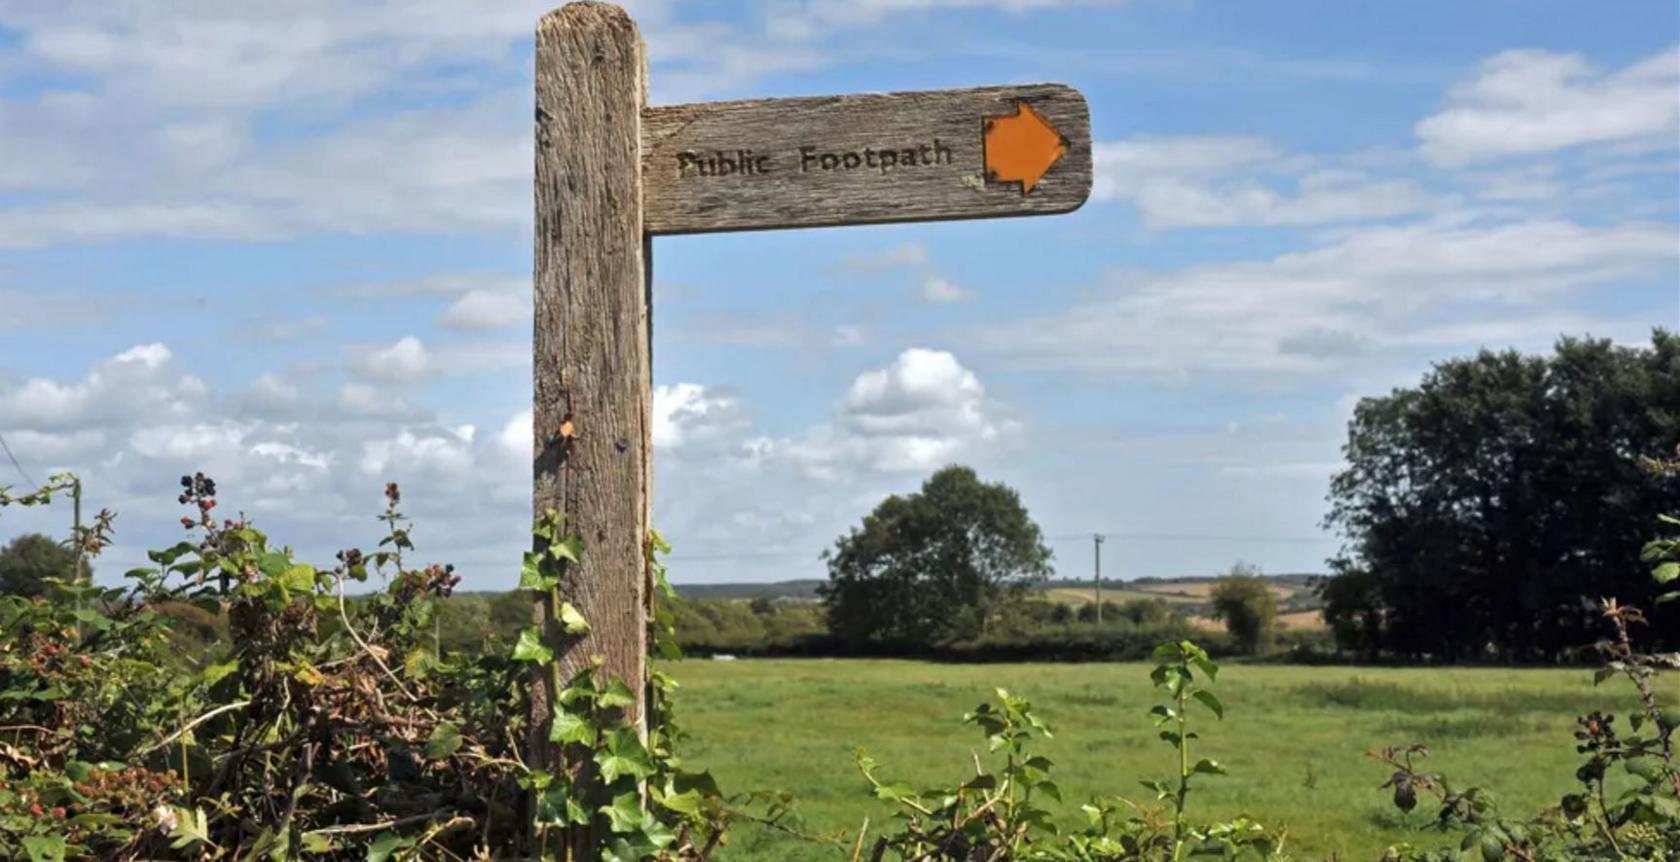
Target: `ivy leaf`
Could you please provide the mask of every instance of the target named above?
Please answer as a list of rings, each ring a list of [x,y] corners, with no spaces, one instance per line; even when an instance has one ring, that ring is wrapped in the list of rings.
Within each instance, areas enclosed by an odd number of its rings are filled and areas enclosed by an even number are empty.
[[[624,776],[631,776],[639,780],[652,775],[653,767],[649,753],[634,730],[629,728],[615,728],[607,734],[605,749],[596,753],[595,760],[604,781],[611,783]]]
[[[599,696],[598,703],[600,707],[605,709],[630,707],[634,705],[636,701],[635,693],[623,682],[615,679]]]
[[[562,709],[554,714],[551,725],[549,741],[559,743],[575,743],[593,746],[597,739],[597,729],[577,713]]]
[[[586,634],[590,629],[589,623],[571,602],[562,602],[559,609],[559,618],[562,623],[567,634],[574,635]]]
[[[558,577],[542,573],[540,556],[535,552],[526,552],[523,556],[520,581],[518,585],[520,589],[546,592],[558,585]]]
[[[571,535],[549,545],[548,550],[549,556],[555,559],[575,563],[580,562],[582,550],[582,541],[579,536]]]
[[[1653,576],[1658,583],[1668,583],[1680,576],[1680,562],[1674,561],[1669,561],[1657,566],[1653,571]]]
[[[554,656],[552,650],[542,642],[540,631],[534,626],[521,631],[513,651],[512,658],[516,661],[523,661],[544,664],[551,662]]]
[[[602,809],[608,818],[611,830],[615,833],[628,833],[640,831],[646,815],[637,792],[632,791],[615,796],[611,805]]]
[[[447,722],[438,725],[429,736],[424,751],[425,756],[432,760],[438,760],[446,758],[454,754],[462,747],[463,742],[458,726]]]

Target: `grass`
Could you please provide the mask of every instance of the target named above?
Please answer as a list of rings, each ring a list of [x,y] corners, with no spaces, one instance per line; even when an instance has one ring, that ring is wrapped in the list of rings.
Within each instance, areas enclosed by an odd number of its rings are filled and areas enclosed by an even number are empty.
[[[1207,819],[1247,812],[1289,830],[1289,845],[1298,855],[1317,859],[1333,851],[1348,860],[1376,859],[1385,845],[1405,841],[1436,847],[1446,839],[1425,829],[1434,808],[1425,804],[1405,817],[1376,788],[1387,775],[1362,753],[1370,748],[1420,741],[1431,745],[1431,767],[1492,790],[1510,811],[1529,813],[1554,802],[1574,783],[1573,716],[1594,708],[1624,716],[1634,705],[1631,689],[1619,680],[1594,690],[1588,670],[1318,668],[1227,663],[1217,687],[1228,709],[1225,722],[1204,721],[1198,755],[1222,760],[1233,774],[1205,781],[1192,806]],[[1029,697],[1057,732],[1041,752],[1053,759],[1069,813],[1093,793],[1140,796],[1139,779],[1167,777],[1174,765],[1144,713],[1156,700],[1143,664],[1071,665],[945,665],[898,661],[827,660],[685,661],[672,669],[682,684],[678,715],[690,736],[684,750],[691,764],[709,766],[727,790],[791,790],[809,832],[854,835],[865,815],[879,825],[891,810],[869,797],[852,764],[853,750],[862,747],[883,764],[880,775],[923,786],[960,780],[979,735],[959,718],[999,686]],[[741,827],[720,859],[730,862],[849,859],[849,849],[808,844],[756,827]],[[1666,703],[1674,705],[1680,688],[1671,677],[1660,682]]]

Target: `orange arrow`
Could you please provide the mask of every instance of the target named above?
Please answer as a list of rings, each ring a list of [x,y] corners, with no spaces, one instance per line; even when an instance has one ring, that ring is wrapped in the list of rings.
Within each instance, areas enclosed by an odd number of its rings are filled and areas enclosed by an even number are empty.
[[[1027,195],[1048,170],[1066,153],[1068,142],[1051,123],[1029,104],[1018,101],[1015,114],[984,117],[984,162],[987,179],[994,182],[1021,182],[1023,196]]]

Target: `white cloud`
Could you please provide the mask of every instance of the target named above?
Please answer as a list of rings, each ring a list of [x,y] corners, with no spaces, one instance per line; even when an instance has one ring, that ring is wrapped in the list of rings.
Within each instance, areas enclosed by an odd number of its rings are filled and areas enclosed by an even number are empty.
[[[369,380],[390,383],[407,383],[416,381],[426,376],[432,367],[430,356],[423,343],[415,336],[404,336],[393,343],[383,347],[364,350],[353,359],[352,368],[358,375]]]
[[[1351,356],[1366,352],[1426,348],[1437,354],[1520,336],[1544,346],[1562,330],[1578,332],[1595,320],[1549,311],[1568,292],[1672,272],[1678,254],[1672,225],[1635,223],[1598,227],[1563,221],[1535,221],[1485,225],[1446,222],[1354,229],[1325,238],[1314,248],[1265,259],[1204,264],[1164,273],[1119,275],[1099,299],[1082,302],[1062,312],[971,332],[971,341],[1030,367],[1078,370],[1099,375],[1182,380],[1195,373],[1308,373],[1343,369]],[[1611,319],[1598,324],[1643,330],[1649,323]]]
[[[651,439],[656,448],[673,450],[699,442],[714,441],[721,435],[745,429],[747,419],[738,400],[733,395],[697,383],[681,382],[654,387]]]
[[[403,429],[393,437],[369,441],[362,444],[358,467],[362,473],[374,479],[384,479],[398,472],[433,475],[446,479],[463,479],[471,474],[476,458],[473,448],[474,428],[469,425],[460,428],[428,432]]]
[[[102,428],[124,421],[129,414],[142,411],[157,419],[190,415],[203,404],[207,389],[201,380],[174,370],[172,352],[159,342],[132,347],[100,363],[81,380],[67,383],[45,378],[33,378],[10,384],[0,377],[0,423],[6,427],[51,430]]]
[[[925,247],[920,242],[910,241],[872,253],[852,256],[842,261],[838,267],[841,271],[868,272],[901,268],[919,268],[929,263],[929,257]]]
[[[949,303],[962,301],[973,298],[972,292],[945,277],[937,275],[929,275],[922,280],[919,294],[924,301],[932,303]]]
[[[1431,160],[1451,165],[1510,156],[1535,154],[1591,144],[1634,142],[1672,149],[1680,140],[1680,50],[1678,46],[1614,72],[1602,72],[1580,55],[1533,50],[1505,51],[1485,61],[1476,76],[1452,89],[1443,110],[1420,121],[1415,128],[1422,152]]]
[[[913,347],[901,353],[889,366],[864,372],[854,379],[833,419],[791,439],[758,438],[752,442],[756,458],[789,461],[816,478],[832,480],[856,471],[916,471],[934,468],[958,457],[974,454],[1019,428],[987,395],[978,377],[948,352]]]
[[[1323,164],[1321,160],[1287,155],[1262,139],[1238,136],[1137,137],[1093,146],[1095,199],[1129,203],[1137,208],[1145,225],[1153,229],[1202,227],[1304,225],[1377,220],[1422,211],[1434,200],[1414,179],[1376,177],[1356,168]]]
[[[510,292],[475,289],[467,292],[454,301],[443,313],[438,324],[449,329],[476,331],[500,329],[522,321],[528,321],[530,313],[522,294]]]

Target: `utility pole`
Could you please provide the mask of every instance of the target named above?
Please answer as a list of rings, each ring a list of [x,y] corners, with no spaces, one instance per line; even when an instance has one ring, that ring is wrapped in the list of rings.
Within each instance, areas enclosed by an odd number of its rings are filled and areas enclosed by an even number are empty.
[[[1102,600],[1101,553],[1101,547],[1105,538],[1101,533],[1093,534],[1094,548],[1094,559],[1095,563],[1094,572],[1095,601],[1096,609],[1095,616],[1096,622],[1100,625],[1102,621]]]

